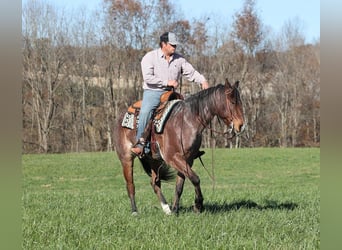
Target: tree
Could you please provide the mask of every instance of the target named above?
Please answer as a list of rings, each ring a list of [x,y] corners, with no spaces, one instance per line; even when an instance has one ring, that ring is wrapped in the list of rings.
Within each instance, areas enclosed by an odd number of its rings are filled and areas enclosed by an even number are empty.
[[[92,87],[97,63],[97,58],[96,56],[98,48],[96,44],[96,28],[91,21],[95,17],[87,14],[86,9],[79,10],[80,15],[75,15],[71,29],[70,27],[69,43],[74,45],[70,52],[73,56],[68,59],[68,73],[69,79],[68,84],[71,84],[70,88],[75,88],[75,84],[79,85],[78,92],[74,92],[70,91],[71,96],[70,97],[74,105],[71,107],[74,114],[71,118],[75,120],[72,124],[74,133],[71,136],[74,141],[75,151],[88,150],[86,151],[92,150],[96,151],[99,148],[98,143],[95,139],[94,119],[93,114],[90,110],[94,104],[88,105],[90,97],[88,96],[92,95],[92,91],[96,93]]]
[[[65,63],[65,59],[63,51],[63,46],[65,38],[63,33],[58,33],[54,27],[66,25],[65,19],[58,17],[53,7],[35,2],[31,2],[24,11],[23,20],[23,41],[24,45],[23,54],[23,65],[24,69],[23,76],[23,82],[24,86],[23,90],[27,91],[23,96],[30,99],[26,101],[29,105],[28,111],[31,115],[32,119],[31,127],[36,129],[35,135],[38,139],[37,143],[39,152],[48,152],[50,144],[49,138],[54,127],[58,110],[57,91],[64,79],[61,74]],[[35,143],[32,137],[23,139],[31,144]]]
[[[302,139],[301,130],[309,124],[308,117],[312,122],[313,129],[312,133],[314,139],[317,134],[317,110],[319,106],[319,62],[312,47],[304,44],[304,37],[301,31],[299,22],[296,18],[294,21],[290,21],[285,24],[275,44],[277,58],[276,67],[277,73],[272,84],[274,96],[273,104],[278,110],[281,122],[279,140],[282,147],[302,145]]]
[[[242,45],[245,51],[249,55],[253,55],[258,48],[262,41],[263,35],[261,21],[258,16],[255,10],[255,6],[256,0],[245,0],[242,11],[241,12],[237,12],[235,16],[235,20],[233,24],[233,30],[232,35],[234,39]]]
[[[265,29],[255,9],[255,0],[246,0],[241,10],[234,15],[233,25],[231,31],[220,19],[213,28],[217,16],[190,21],[180,15],[173,0],[104,0],[104,8],[95,14],[79,9],[74,12],[57,9],[42,1],[29,1],[23,5],[22,20],[22,33],[23,83],[22,94],[23,116],[23,152],[59,152],[112,150],[114,124],[120,113],[135,101],[142,98],[142,78],[140,62],[146,52],[158,46],[160,33],[171,30],[177,34],[182,45],[177,48],[208,80],[213,85],[221,83],[227,78],[231,81],[241,80],[240,91],[244,106],[249,140],[231,141],[221,136],[212,139],[210,129],[204,132],[203,147],[246,146],[320,146],[320,47],[319,40],[314,44],[305,44],[299,20],[295,19],[285,24],[279,36],[269,39],[266,35]],[[190,94],[200,90],[199,86],[183,81],[182,94]],[[228,130],[214,119],[211,125],[213,130],[222,132]]]
[[[242,52],[240,58],[235,62],[240,64],[240,75],[239,80],[241,80],[243,88],[242,91],[243,92],[246,114],[246,120],[248,123],[248,133],[250,134],[252,147],[255,141],[260,141],[259,124],[258,120],[263,119],[262,114],[263,106],[265,102],[265,93],[266,85],[269,75],[260,66],[260,58],[257,57],[257,52],[267,49],[260,46],[263,45],[264,41],[263,29],[262,24],[255,9],[255,0],[245,0],[242,10],[236,13],[231,34],[234,43],[236,43],[235,47],[241,48]]]

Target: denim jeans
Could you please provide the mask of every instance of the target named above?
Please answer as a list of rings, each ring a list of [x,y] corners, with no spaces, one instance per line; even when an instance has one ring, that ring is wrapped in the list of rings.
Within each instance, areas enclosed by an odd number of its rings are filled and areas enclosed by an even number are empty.
[[[138,140],[140,139],[143,133],[145,128],[151,117],[153,112],[158,106],[160,102],[160,97],[165,91],[145,90],[144,90],[143,94],[143,98],[141,108],[139,115],[139,121],[137,133],[136,138]]]

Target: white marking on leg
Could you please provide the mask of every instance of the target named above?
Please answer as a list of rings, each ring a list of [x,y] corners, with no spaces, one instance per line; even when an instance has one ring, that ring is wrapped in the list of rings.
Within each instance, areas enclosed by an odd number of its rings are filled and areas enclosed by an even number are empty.
[[[161,206],[163,210],[167,215],[171,215],[172,213],[168,204],[165,204],[161,203]]]

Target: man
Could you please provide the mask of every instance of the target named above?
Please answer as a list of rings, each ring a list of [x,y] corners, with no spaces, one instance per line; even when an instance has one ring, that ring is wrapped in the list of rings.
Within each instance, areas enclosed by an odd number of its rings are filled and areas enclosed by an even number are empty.
[[[204,76],[197,72],[189,62],[187,62],[185,58],[175,52],[178,42],[175,34],[171,32],[166,32],[160,36],[160,48],[154,50],[147,53],[143,58],[141,62],[143,81],[143,98],[139,118],[139,123],[136,137],[137,143],[132,147],[131,152],[135,155],[141,157],[145,143],[145,139],[141,137],[152,115],[153,111],[157,108],[160,101],[160,97],[168,88],[173,87],[175,90],[178,86],[181,75],[185,76],[189,80],[201,84],[202,89],[207,89],[209,86],[207,81]]]

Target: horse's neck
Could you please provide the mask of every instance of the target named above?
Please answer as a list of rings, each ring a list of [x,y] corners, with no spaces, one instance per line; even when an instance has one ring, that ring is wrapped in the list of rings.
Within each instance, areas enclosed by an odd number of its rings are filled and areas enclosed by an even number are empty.
[[[200,123],[203,127],[203,129],[202,130],[206,128],[210,123],[215,116],[217,115],[216,112],[212,111],[215,109],[209,104],[211,103],[205,102],[204,107],[203,105],[204,110],[208,110],[208,112],[199,112],[199,119]]]
[[[222,97],[217,95],[218,91],[217,90],[216,92],[217,88],[212,89],[204,90],[205,92],[199,93],[199,94],[192,97],[190,105],[191,106],[193,107],[191,112],[193,112],[192,115],[195,116],[195,120],[197,121],[199,128],[201,131],[208,126],[213,118],[217,115],[219,115],[219,107],[218,103],[220,103],[221,98]]]

